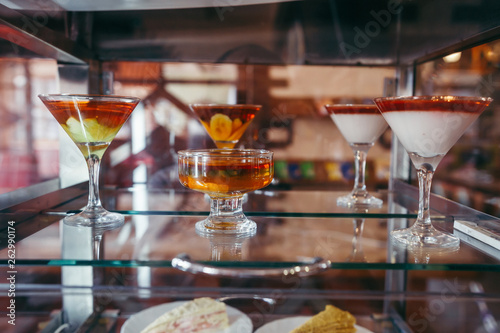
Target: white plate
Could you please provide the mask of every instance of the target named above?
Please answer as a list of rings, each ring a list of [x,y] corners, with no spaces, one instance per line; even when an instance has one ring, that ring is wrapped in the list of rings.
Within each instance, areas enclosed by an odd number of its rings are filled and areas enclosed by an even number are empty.
[[[299,316],[297,317],[283,318],[266,324],[258,329],[255,333],[274,333],[278,332],[283,333],[287,333],[294,329],[298,327],[312,317],[310,316]],[[361,326],[355,325],[356,333],[374,333],[362,327]]]
[[[166,303],[146,309],[131,316],[124,324],[121,328],[121,333],[139,333],[151,323],[166,312],[184,304],[187,301],[178,301],[176,302]],[[220,332],[221,333],[251,333],[253,330],[253,326],[250,318],[240,311],[232,307],[226,305],[227,315],[228,313],[230,327]]]

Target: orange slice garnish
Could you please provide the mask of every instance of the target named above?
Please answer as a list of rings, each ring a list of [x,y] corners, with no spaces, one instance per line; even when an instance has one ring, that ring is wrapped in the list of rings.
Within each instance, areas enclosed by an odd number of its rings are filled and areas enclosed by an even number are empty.
[[[221,114],[216,114],[210,118],[210,134],[214,141],[223,141],[230,137],[232,130],[232,121],[227,115]]]

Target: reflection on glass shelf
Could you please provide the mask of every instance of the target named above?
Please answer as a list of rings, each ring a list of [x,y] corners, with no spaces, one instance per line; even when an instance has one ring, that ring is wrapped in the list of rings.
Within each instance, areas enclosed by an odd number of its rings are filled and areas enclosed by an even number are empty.
[[[210,255],[206,259],[210,261],[241,261],[247,254],[248,250],[248,240],[255,236],[253,235],[241,236],[235,235],[198,233],[199,236],[208,239],[210,242]]]
[[[410,224],[413,218],[386,219],[382,218],[364,218],[363,238],[358,238],[357,249],[363,248],[363,261],[350,261],[353,254],[353,239],[356,235],[351,218],[256,217],[257,234],[235,247],[199,236],[195,231],[195,224],[199,219],[194,216],[169,216],[157,215],[144,217],[148,221],[146,229],[138,235],[132,217],[126,216],[125,226],[103,233],[101,246],[97,248],[100,253],[99,257],[72,255],[66,249],[61,249],[60,244],[80,244],[84,242],[90,246],[89,251],[97,251],[92,246],[95,235],[88,233],[89,241],[84,241],[85,234],[75,232],[59,234],[60,223],[56,223],[22,240],[17,243],[18,263],[22,264],[42,266],[92,265],[110,267],[170,267],[172,259],[184,252],[194,261],[238,268],[253,267],[288,267],[291,263],[300,264],[308,258],[320,257],[331,262],[331,269],[417,270],[430,270],[438,268],[444,270],[468,269],[473,270],[500,271],[500,260],[479,249],[464,242],[457,253],[450,255],[440,255],[428,261],[428,265],[422,267],[422,260],[413,260],[409,255],[409,249],[393,247],[387,236],[389,230]],[[449,232],[453,230],[453,223],[448,219],[439,219],[436,224],[438,228]],[[69,240],[65,237],[77,237]]]
[[[397,252],[407,253],[408,261],[417,264],[427,264],[431,263],[444,261],[453,259],[449,256],[457,255],[460,249],[460,244],[453,247],[435,248],[423,247],[411,246],[407,246],[403,244],[395,244],[393,250]]]
[[[370,208],[369,211],[355,212],[349,207],[341,207],[336,204],[338,198],[345,194],[344,192],[330,191],[279,191],[263,189],[248,193],[243,205],[243,209],[248,216],[265,216],[286,217],[290,216],[315,217],[357,216],[380,217],[416,217],[416,210],[408,211],[404,206],[410,201],[417,201],[412,198],[405,199],[405,192],[400,192],[395,195],[386,191],[378,191],[376,195],[385,201],[383,206]],[[209,214],[210,208],[210,203],[203,194],[185,189],[166,190],[142,188],[136,186],[131,188],[121,189],[102,189],[101,198],[111,210],[130,215],[195,215],[200,216]],[[60,206],[45,210],[46,214],[63,214],[67,212],[72,213],[78,212],[85,204],[84,198],[79,197]]]

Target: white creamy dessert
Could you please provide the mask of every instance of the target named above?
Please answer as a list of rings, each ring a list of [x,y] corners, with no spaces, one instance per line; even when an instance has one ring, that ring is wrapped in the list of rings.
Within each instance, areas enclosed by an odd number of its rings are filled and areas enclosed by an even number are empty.
[[[343,113],[339,113],[333,114],[332,112],[331,117],[346,140],[351,144],[370,144],[375,142],[386,129],[388,125],[384,118],[381,114],[375,114],[355,113],[351,114]]]
[[[402,111],[383,112],[383,115],[387,122],[395,133],[402,144],[409,153],[414,153],[423,157],[432,157],[446,154],[451,147],[455,144],[465,131],[478,117],[479,113],[454,112],[436,111],[417,111],[408,110]]]

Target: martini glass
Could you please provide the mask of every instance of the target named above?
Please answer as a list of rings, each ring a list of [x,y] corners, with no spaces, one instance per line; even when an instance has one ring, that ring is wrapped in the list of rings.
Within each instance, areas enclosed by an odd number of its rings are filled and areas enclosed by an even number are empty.
[[[394,239],[407,245],[419,247],[456,247],[459,243],[459,239],[453,235],[435,229],[432,225],[429,206],[432,178],[437,166],[448,151],[491,102],[492,98],[478,97],[444,96],[415,96],[411,97],[396,97],[378,98],[374,100],[389,125],[409,155],[411,160],[417,171],[419,186],[419,204],[417,221],[409,228],[392,231],[391,235]]]
[[[100,162],[106,150],[118,132],[140,100],[135,97],[91,95],[79,95],[61,94],[59,95],[39,95],[39,97],[61,126],[81,151],[87,163],[89,171],[89,192],[87,205],[81,213],[65,217],[64,223],[74,226],[90,226],[98,228],[109,228],[124,223],[124,217],[120,214],[110,212],[103,208],[99,196],[99,174]]]
[[[273,178],[274,165],[272,152],[258,149],[200,149],[178,151],[179,179],[182,185],[190,189],[207,194],[210,198],[210,214],[206,219],[196,224],[196,231],[200,234],[220,233],[247,236],[255,234],[256,224],[245,216],[242,209],[243,198],[244,194],[264,187],[270,184]]]
[[[365,181],[366,159],[369,149],[373,146],[375,142],[386,129],[388,125],[380,113],[376,105],[348,104],[339,104],[335,105],[326,105],[325,108],[350,146],[354,153],[355,161],[355,176],[353,189],[350,194],[338,198],[336,203],[340,206],[349,207],[379,207],[383,204],[382,200],[373,196],[367,191]]]
[[[234,105],[216,104],[191,104],[190,106],[207,132],[214,142],[218,149],[232,149],[238,142],[243,134],[255,117],[255,115],[261,110],[261,105],[238,104]]]

